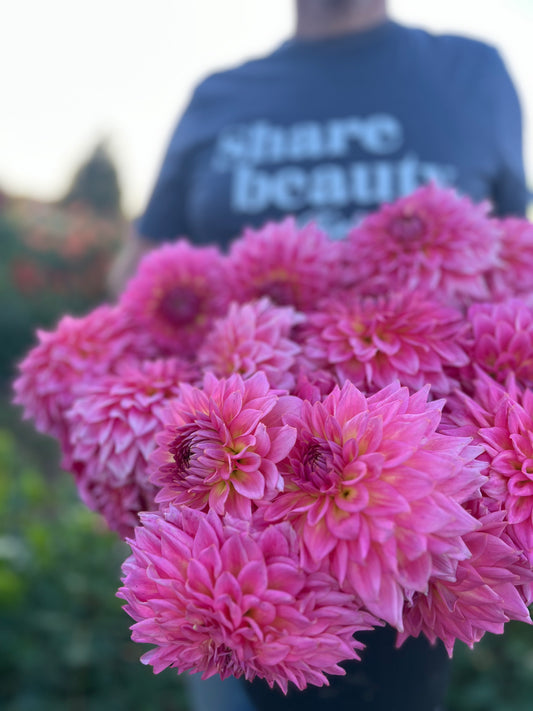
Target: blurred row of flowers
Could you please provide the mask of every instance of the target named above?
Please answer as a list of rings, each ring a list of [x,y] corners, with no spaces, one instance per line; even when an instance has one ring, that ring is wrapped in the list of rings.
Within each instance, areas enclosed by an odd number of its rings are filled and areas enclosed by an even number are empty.
[[[13,364],[33,342],[35,327],[50,327],[65,311],[78,314],[84,313],[106,299],[106,276],[108,269],[124,238],[126,223],[120,207],[120,188],[116,170],[106,144],[100,143],[75,173],[70,187],[61,199],[53,203],[42,202],[29,198],[9,195],[0,189],[0,298],[5,307],[0,315],[0,378],[5,383],[13,374]]]

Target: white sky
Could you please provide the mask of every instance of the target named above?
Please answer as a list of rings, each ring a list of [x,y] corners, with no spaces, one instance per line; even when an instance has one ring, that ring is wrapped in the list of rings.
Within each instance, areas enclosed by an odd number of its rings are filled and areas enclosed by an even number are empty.
[[[292,0],[92,0],[89,4],[68,0],[15,0],[4,7],[0,29],[0,65],[3,71],[0,87],[0,185],[9,191],[54,200],[65,190],[76,167],[100,137],[108,137],[120,172],[125,207],[132,215],[143,209],[170,132],[195,83],[210,72],[266,52],[287,37],[292,27]],[[495,44],[503,54],[521,96],[525,120],[526,164],[530,185],[533,181],[533,39],[533,0],[389,0],[394,19],[436,31],[452,31],[480,38]]]

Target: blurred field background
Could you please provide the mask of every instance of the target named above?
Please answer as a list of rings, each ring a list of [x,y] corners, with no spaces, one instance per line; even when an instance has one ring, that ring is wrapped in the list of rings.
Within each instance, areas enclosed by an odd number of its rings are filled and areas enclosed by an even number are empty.
[[[173,672],[156,677],[138,661],[141,650],[129,640],[128,621],[115,594],[127,546],[107,531],[100,519],[79,502],[71,476],[60,470],[56,443],[36,433],[30,425],[21,421],[19,409],[10,405],[15,364],[33,344],[35,328],[51,329],[64,313],[83,314],[106,299],[106,273],[124,237],[126,223],[121,211],[121,191],[115,166],[106,146],[98,143],[74,173],[71,184],[63,197],[53,203],[0,193],[0,302],[4,306],[0,312],[0,708],[4,711],[152,711],[185,711],[184,694]]]
[[[73,174],[72,185],[59,201],[48,203],[2,194],[0,200],[0,291],[3,308],[0,312],[0,579],[0,709],[8,711],[187,711],[186,696],[174,672],[168,671],[156,677],[137,661],[143,649],[129,640],[129,621],[115,595],[127,547],[106,531],[102,522],[79,502],[70,475],[60,471],[55,443],[35,433],[30,425],[20,422],[20,412],[9,404],[15,363],[33,343],[35,327],[51,328],[64,312],[82,314],[105,300],[105,274],[124,236],[125,224],[120,205],[120,187],[116,169],[105,145],[99,144]],[[448,711],[529,711],[533,694],[533,627],[510,624],[504,637],[487,636],[473,653],[463,647],[457,648]]]

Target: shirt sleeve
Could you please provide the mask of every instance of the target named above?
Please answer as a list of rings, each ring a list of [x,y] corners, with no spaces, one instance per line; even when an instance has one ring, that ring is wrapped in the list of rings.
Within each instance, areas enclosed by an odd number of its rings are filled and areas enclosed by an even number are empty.
[[[491,85],[490,92],[493,117],[494,125],[494,139],[496,147],[497,167],[492,193],[495,214],[499,216],[513,215],[522,216],[526,214],[529,196],[526,183],[523,158],[523,138],[522,115],[519,97],[502,59],[498,52],[494,51],[494,61],[491,66],[490,77]]]

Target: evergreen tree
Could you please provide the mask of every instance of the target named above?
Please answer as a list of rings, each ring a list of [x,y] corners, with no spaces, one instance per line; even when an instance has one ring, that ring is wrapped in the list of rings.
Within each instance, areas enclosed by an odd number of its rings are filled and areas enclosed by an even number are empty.
[[[75,174],[70,187],[65,196],[59,203],[63,205],[68,205],[75,202],[80,202],[90,206],[97,212],[107,215],[118,215],[121,211],[120,201],[121,193],[119,184],[118,173],[105,141],[100,141],[95,147],[86,161],[84,161]]]

